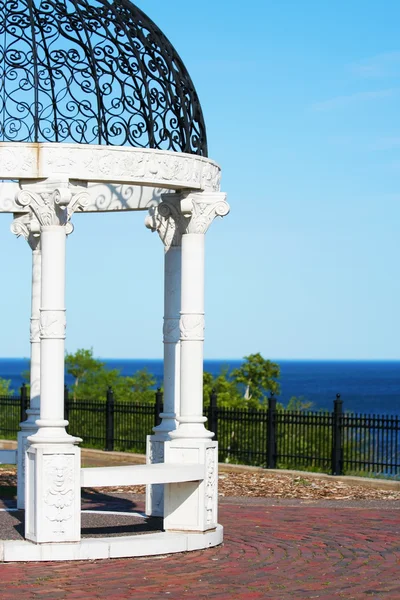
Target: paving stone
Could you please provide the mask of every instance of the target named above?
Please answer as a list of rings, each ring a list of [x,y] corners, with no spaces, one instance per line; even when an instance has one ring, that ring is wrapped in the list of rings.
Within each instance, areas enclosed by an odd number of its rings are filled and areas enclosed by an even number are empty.
[[[161,557],[62,563],[0,565],[0,600],[32,600],[38,598],[53,600],[129,599],[150,600],[164,598],[198,600],[297,600],[317,598],[321,600],[355,599],[400,600],[400,513],[398,503],[383,503],[378,507],[359,507],[338,502],[333,505],[320,502],[308,506],[298,502],[273,506],[270,501],[259,499],[250,502],[238,498],[220,502],[220,521],[225,527],[224,545],[211,549]],[[143,497],[94,497],[85,499],[85,508],[112,506],[114,510],[143,510]]]

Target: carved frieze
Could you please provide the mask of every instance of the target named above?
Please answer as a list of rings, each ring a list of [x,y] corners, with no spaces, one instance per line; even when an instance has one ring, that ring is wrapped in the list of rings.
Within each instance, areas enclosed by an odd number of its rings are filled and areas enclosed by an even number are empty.
[[[188,341],[204,341],[204,333],[205,323],[203,314],[181,314],[180,321],[180,339]]]
[[[216,447],[210,447],[206,449],[206,477],[205,481],[206,525],[212,525],[216,523],[215,506],[216,508],[217,481]]]
[[[66,335],[66,315],[65,310],[58,310],[40,309],[40,339],[65,339]]]
[[[71,179],[87,181],[101,181],[142,184],[173,189],[191,189],[213,191],[218,191],[220,186],[221,171],[219,166],[211,160],[204,157],[170,151],[124,147],[93,146],[89,144],[66,144],[48,143],[30,144],[8,142],[0,145],[0,179],[38,179],[66,175]]]
[[[30,342],[32,343],[36,343],[40,342],[40,319],[38,318],[31,318],[30,321]]]
[[[163,339],[164,343],[178,343],[180,339],[180,318],[164,318],[163,333]]]
[[[74,473],[74,455],[67,455],[58,454],[44,457],[43,467],[44,479],[44,492],[45,514],[46,519],[51,522],[53,534],[58,534],[61,539],[66,530],[67,526],[73,515],[74,487],[73,477]]]
[[[150,443],[150,449],[149,458],[150,464],[154,464],[163,463],[164,461],[164,443],[163,441],[151,440]]]

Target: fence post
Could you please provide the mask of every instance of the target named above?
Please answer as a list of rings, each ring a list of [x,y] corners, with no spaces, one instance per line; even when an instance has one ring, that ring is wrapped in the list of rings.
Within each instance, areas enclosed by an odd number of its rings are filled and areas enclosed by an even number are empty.
[[[155,427],[159,426],[161,422],[161,418],[160,415],[163,411],[163,393],[160,388],[158,388],[155,394],[154,418]]]
[[[271,395],[268,399],[267,422],[267,468],[276,469],[276,419],[276,399],[272,392]]]
[[[342,457],[343,453],[342,444],[342,425],[343,403],[338,393],[334,402],[334,408],[332,424],[333,428],[332,435],[332,475],[343,475],[343,464]]]
[[[65,383],[64,388],[64,420],[70,421],[69,420],[69,391],[67,386]]]
[[[24,422],[27,418],[27,414],[26,411],[28,407],[28,400],[26,384],[24,383],[23,383],[20,389],[20,422]]]
[[[114,451],[114,394],[110,385],[107,390],[106,401],[106,451]]]
[[[218,410],[217,404],[218,396],[215,389],[212,389],[210,396],[209,414],[208,416],[209,428],[214,434],[214,441],[218,441],[218,415],[217,408]]]

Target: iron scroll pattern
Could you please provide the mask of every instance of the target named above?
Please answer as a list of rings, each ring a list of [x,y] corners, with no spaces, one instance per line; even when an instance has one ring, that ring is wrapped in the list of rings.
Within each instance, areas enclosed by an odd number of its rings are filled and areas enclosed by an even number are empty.
[[[0,0],[0,141],[35,142],[57,142],[128,146],[175,151],[207,156],[206,130],[199,100],[191,79],[181,59],[169,41],[155,24],[139,9],[127,0]]]

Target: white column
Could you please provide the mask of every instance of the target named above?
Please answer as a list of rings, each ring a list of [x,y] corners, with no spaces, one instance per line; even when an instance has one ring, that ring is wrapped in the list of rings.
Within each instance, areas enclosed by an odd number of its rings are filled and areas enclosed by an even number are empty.
[[[36,421],[39,417],[40,411],[40,347],[39,326],[41,286],[41,260],[40,237],[40,224],[30,213],[22,216],[17,216],[11,226],[11,231],[18,236],[23,236],[27,241],[32,251],[32,274],[31,297],[30,342],[30,407],[27,411],[27,420],[20,424],[21,429],[18,433],[18,457],[17,480],[17,507],[21,509],[25,508],[25,462],[28,443],[27,438],[37,432]]]
[[[67,181],[58,182],[47,181],[26,185],[17,196],[17,203],[31,208],[40,224],[41,249],[40,354],[41,361],[40,378],[40,419],[36,421],[37,432],[28,438],[29,445],[27,449],[25,499],[25,538],[37,543],[50,542],[72,542],[80,540],[80,450],[76,444],[81,440],[68,435],[65,428],[68,424],[64,419],[64,385],[65,307],[65,262],[66,236],[71,230],[69,219],[73,211],[89,199],[86,193],[73,194]]]
[[[181,245],[165,247],[164,262],[164,323],[163,327],[164,369],[164,406],[160,425],[154,429],[154,433],[168,433],[176,429],[177,425],[176,419],[179,414],[180,388],[180,332],[179,328],[181,293]]]
[[[163,335],[164,381],[163,411],[160,415],[161,419],[161,424],[153,429],[154,434],[147,437],[147,445],[146,460],[148,464],[164,462],[164,443],[170,438],[169,433],[177,428],[176,419],[179,413],[180,395],[180,332],[179,328],[181,297],[181,228],[187,221],[180,212],[179,207],[180,197],[169,194],[162,197],[163,201],[156,209],[151,211],[150,215],[146,220],[146,226],[154,231],[158,231],[160,238],[164,245],[164,318]],[[164,486],[160,484],[146,486],[146,514],[154,516],[163,516]]]
[[[225,216],[229,211],[225,194],[217,193],[189,194],[180,201],[181,212],[189,219],[182,237],[182,262],[180,336],[181,353],[180,358],[180,411],[177,419],[179,423],[178,428],[170,433],[171,441],[165,443],[165,462],[170,463],[183,462],[204,464],[205,479],[200,483],[192,482],[177,484],[166,484],[165,489],[165,508],[164,529],[169,530],[188,530],[201,532],[215,528],[217,523],[218,471],[218,455],[217,442],[212,441],[213,433],[207,430],[204,424],[206,419],[203,415],[203,355],[204,333],[204,250],[205,234],[209,226],[216,216]]]

